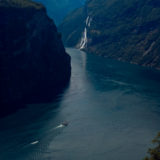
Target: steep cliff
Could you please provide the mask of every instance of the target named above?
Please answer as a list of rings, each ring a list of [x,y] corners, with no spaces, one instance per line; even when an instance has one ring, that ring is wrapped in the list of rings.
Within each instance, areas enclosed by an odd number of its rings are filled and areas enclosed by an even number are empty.
[[[160,5],[160,1],[158,0],[100,0],[88,0],[86,4],[83,9],[83,13],[77,14],[78,10],[64,20],[64,22],[60,25],[59,29],[62,33],[64,35],[63,40],[66,46],[75,46],[79,48],[83,49],[89,52],[98,54],[103,56],[141,65],[146,66],[152,67],[160,69]],[[76,26],[73,28],[69,26],[74,23],[74,21],[83,16],[83,20],[80,21],[79,26],[83,26],[80,30]],[[80,36],[78,37],[75,42],[75,37]],[[70,28],[70,29],[66,31],[66,28]],[[82,29],[84,31],[79,33]],[[81,36],[78,35],[81,34]]]
[[[58,92],[62,90],[69,80],[71,71],[70,62],[70,58],[65,51],[65,50],[61,41],[61,37],[56,28],[52,20],[47,17],[45,8],[40,4],[27,0],[0,0],[0,115],[1,115],[16,109],[27,103],[40,102],[45,102],[51,100]]]

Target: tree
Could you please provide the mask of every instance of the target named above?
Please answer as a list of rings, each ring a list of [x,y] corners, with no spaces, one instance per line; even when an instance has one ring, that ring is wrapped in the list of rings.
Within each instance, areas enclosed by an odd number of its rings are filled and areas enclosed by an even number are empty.
[[[152,149],[149,149],[148,152],[150,155],[150,157],[147,157],[143,160],[160,160],[160,131],[157,136],[156,135],[155,140],[154,138],[152,142],[154,142],[152,143],[156,145],[156,147]]]

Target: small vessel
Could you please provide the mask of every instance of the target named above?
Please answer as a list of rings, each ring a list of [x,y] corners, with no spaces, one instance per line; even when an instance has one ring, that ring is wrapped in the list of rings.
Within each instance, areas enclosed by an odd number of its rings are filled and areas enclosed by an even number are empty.
[[[30,144],[34,145],[38,143],[39,143],[39,141],[35,141],[31,143]]]
[[[68,126],[68,122],[67,121],[63,121],[65,122],[62,122],[63,127],[64,126]]]

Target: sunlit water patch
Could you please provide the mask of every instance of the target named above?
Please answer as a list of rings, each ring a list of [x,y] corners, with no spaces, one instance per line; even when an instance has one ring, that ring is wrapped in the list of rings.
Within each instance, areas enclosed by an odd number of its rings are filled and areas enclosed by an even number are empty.
[[[30,105],[26,108],[20,110],[14,114],[0,120],[0,159],[5,160],[78,160],[136,160],[140,160],[145,156],[153,138],[160,129],[160,82],[160,73],[156,71],[134,65],[113,61],[74,49],[66,49],[72,58],[72,75],[69,87],[54,103]],[[67,120],[70,125],[63,126]]]

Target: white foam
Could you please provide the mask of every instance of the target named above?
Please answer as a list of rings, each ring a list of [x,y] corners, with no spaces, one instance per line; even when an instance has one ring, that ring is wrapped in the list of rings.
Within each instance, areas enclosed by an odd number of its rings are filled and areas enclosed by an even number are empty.
[[[79,46],[79,49],[83,49],[87,47],[88,38],[87,37],[87,27],[88,29],[91,25],[92,17],[91,19],[89,15],[86,19],[86,25],[84,29],[84,32],[83,32]]]
[[[88,27],[90,27],[91,26],[92,18],[90,18],[88,23]]]
[[[39,141],[35,141],[31,143],[30,144],[34,145],[39,143]]]
[[[85,48],[88,40],[87,39],[87,28],[85,27],[82,38],[81,37],[80,48],[81,49]]]
[[[55,129],[61,128],[65,126],[62,124],[58,125],[60,126],[55,127]]]
[[[87,26],[90,18],[89,15],[86,20],[86,26]]]

